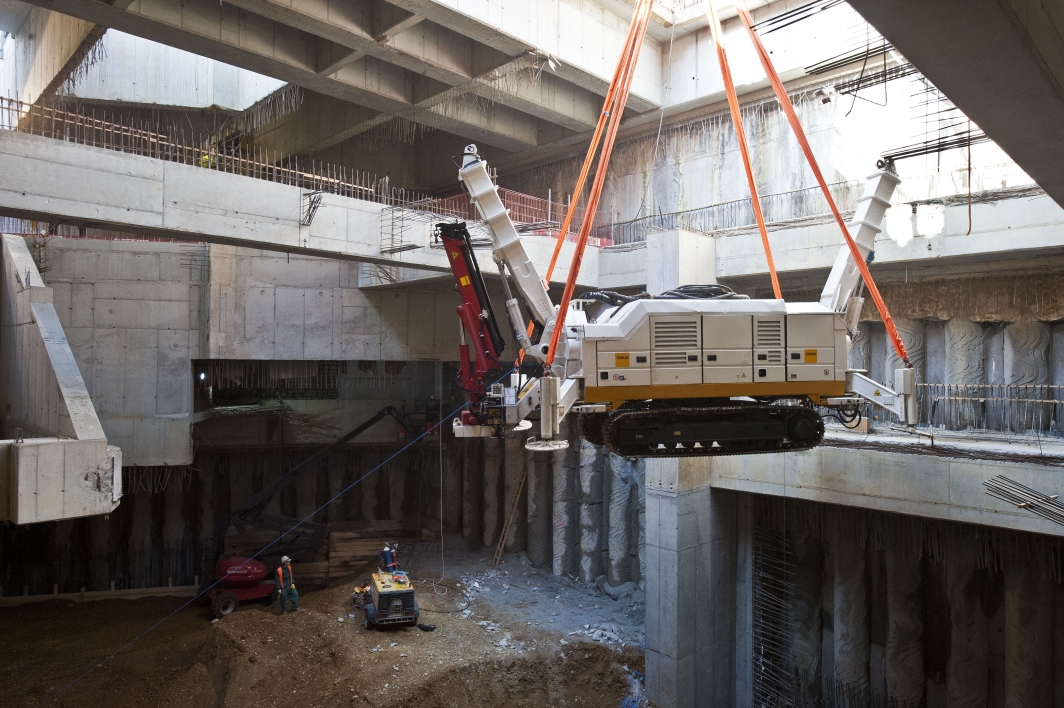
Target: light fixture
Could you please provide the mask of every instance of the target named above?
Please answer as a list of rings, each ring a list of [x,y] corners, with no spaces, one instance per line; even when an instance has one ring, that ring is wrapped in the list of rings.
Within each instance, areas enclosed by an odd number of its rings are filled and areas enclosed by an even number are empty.
[[[201,381],[206,379],[205,373],[200,372],[199,378]]]

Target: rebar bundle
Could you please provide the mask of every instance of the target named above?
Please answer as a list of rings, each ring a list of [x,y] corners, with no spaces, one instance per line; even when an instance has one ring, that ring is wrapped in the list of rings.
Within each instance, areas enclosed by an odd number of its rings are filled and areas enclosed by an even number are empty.
[[[983,482],[989,495],[1015,505],[1021,509],[1027,509],[1040,516],[1054,523],[1064,525],[1064,505],[1058,501],[1058,495],[1047,495],[1027,487],[1001,475]]]

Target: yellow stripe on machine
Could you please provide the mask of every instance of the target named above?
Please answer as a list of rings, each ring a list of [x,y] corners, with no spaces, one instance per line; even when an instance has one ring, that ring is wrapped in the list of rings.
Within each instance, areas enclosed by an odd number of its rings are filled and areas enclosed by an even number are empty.
[[[639,400],[727,398],[744,396],[757,397],[798,397],[807,396],[818,404],[827,398],[845,395],[846,381],[833,381],[809,382],[775,382],[723,384],[690,384],[638,386],[586,386],[583,400],[588,403],[611,403],[615,409],[626,401]]]

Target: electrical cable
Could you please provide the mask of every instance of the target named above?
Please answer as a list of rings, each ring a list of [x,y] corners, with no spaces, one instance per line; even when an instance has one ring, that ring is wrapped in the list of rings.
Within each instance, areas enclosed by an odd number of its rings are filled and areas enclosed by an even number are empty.
[[[434,430],[442,425],[445,419],[441,418],[437,423],[412,440],[378,465],[343,489],[301,520],[290,529],[252,555],[242,564],[233,570],[243,567],[246,563],[257,558],[300,526],[312,520],[315,516],[356,486],[389,463]],[[97,669],[102,667],[142,638],[197,601],[208,592],[223,582],[223,579],[218,579],[176,609],[142,632],[115,651],[98,662],[57,691],[51,694],[35,705],[39,707],[50,702],[68,690]],[[467,401],[447,415],[447,420],[469,405]],[[497,379],[496,383],[512,373],[512,368]]]

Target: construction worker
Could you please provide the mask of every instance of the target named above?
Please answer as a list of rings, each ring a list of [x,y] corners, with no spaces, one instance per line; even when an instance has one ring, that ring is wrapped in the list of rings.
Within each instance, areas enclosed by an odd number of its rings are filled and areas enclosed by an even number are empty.
[[[281,563],[277,570],[275,583],[280,596],[281,608],[281,614],[285,615],[287,611],[287,604],[291,604],[292,612],[298,612],[298,594],[294,581],[291,565],[291,559],[287,556],[282,556]]]

